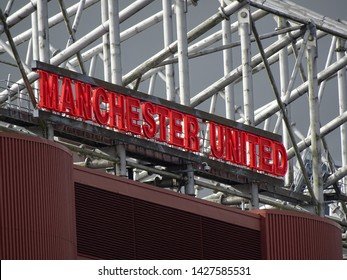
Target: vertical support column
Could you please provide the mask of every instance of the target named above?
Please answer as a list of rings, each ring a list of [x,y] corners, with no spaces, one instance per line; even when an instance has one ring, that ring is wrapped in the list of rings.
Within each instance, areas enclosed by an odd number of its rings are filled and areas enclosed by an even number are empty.
[[[47,122],[46,127],[46,134],[47,132],[46,136],[48,140],[54,141],[54,129],[51,123],[49,122]]]
[[[250,187],[251,189],[250,194],[251,192],[251,199],[250,204],[251,202],[250,208],[251,210],[258,209],[259,209],[259,189],[257,184],[253,183],[252,183]]]
[[[195,183],[194,178],[194,173],[192,164],[187,164],[187,181],[185,187],[185,194],[191,196],[195,196],[195,192],[194,187]]]
[[[232,83],[225,87],[225,98],[226,114],[226,118],[228,119],[235,120],[235,111],[234,84]],[[228,48],[223,50],[223,54],[224,74],[225,76],[230,73],[233,69],[232,49]],[[223,45],[226,45],[231,43],[231,29],[229,19],[228,21],[227,19],[222,21],[222,39]],[[224,0],[220,0],[222,8],[223,7],[225,6]]]
[[[38,26],[38,35],[39,53],[39,57],[40,61],[47,63],[49,63],[50,59],[49,50],[49,36],[48,15],[48,1],[46,0],[37,0],[37,4]]]
[[[151,77],[149,82],[148,93],[146,94],[150,95],[154,95],[154,92],[156,80],[158,74],[156,73],[154,73]]]
[[[32,39],[31,37],[32,43],[32,56],[33,60],[39,60],[39,51],[38,34],[37,17],[37,13],[36,11],[31,14],[32,33]],[[34,92],[36,100],[37,99],[38,99],[39,94],[38,94],[37,90],[39,87],[39,82],[37,81],[34,83],[35,87]]]
[[[122,85],[122,77],[121,54],[120,40],[119,13],[119,5],[118,0],[108,0],[108,11],[110,24],[109,27],[110,56],[111,73],[111,80],[113,84]],[[117,144],[116,149],[117,155],[119,159],[119,162],[116,166],[116,175],[120,176],[125,177],[127,173],[126,164],[126,152],[124,144],[120,143],[121,144]]]
[[[307,57],[307,63],[308,81],[309,85],[308,90],[309,96],[310,126],[311,134],[312,166],[313,186],[313,190],[315,197],[317,201],[317,214],[320,216],[324,216],[324,206],[323,187],[321,163],[321,147],[320,130],[319,111],[318,90],[317,67],[317,57],[316,34],[316,29],[314,25],[310,23],[309,26],[310,32],[310,36],[307,45],[306,49]]]
[[[94,55],[91,60],[88,74],[90,76],[94,76],[95,74],[96,65],[97,61],[97,55]]]
[[[177,31],[178,51],[178,57],[179,79],[180,101],[181,104],[188,106],[190,105],[190,93],[189,74],[188,51],[187,28],[186,18],[187,8],[187,0],[175,0],[175,8],[177,21],[176,22]],[[195,192],[194,191],[194,173],[191,164],[187,164],[187,172],[188,180],[185,186],[185,194],[194,196]]]
[[[347,86],[346,69],[344,68],[337,72],[338,78],[338,83],[339,105],[339,113],[340,115],[347,110]],[[341,149],[341,156],[342,166],[347,166],[347,124],[345,123],[340,126]],[[336,56],[338,60],[343,58],[345,54],[345,41],[341,39],[337,39],[336,49],[337,53]],[[343,184],[341,191],[345,194],[347,193],[347,179],[345,176],[342,180]]]
[[[111,61],[111,80],[113,84],[122,85],[122,74],[121,55],[120,38],[119,15],[119,9],[118,0],[108,0],[109,16],[110,25],[109,26],[109,33]]]
[[[287,92],[287,88],[289,81],[288,53],[287,47],[285,47],[280,50],[279,55],[280,78],[281,92],[281,96],[285,98],[286,100],[289,99],[289,92]],[[282,120],[282,126],[283,144],[287,151],[291,146],[291,142],[289,134],[284,120]],[[285,176],[285,186],[290,187],[293,182],[293,161],[289,159],[288,166],[288,170]],[[281,17],[277,17],[278,29],[282,29],[286,27],[286,20]],[[291,111],[289,105],[285,108],[285,112],[289,121],[290,121],[291,117]],[[281,34],[278,36],[279,40],[286,36],[285,34]]]
[[[176,21],[177,27],[178,53],[179,82],[180,98],[180,103],[188,106],[190,103],[190,94],[189,75],[188,52],[187,29],[186,18],[187,0],[176,0],[175,11],[176,11],[177,23]]]
[[[109,33],[106,33],[106,34],[102,36],[103,44],[103,56],[104,76],[104,80],[108,82],[112,81],[111,80],[110,73],[111,64],[110,63],[110,48],[109,37]],[[101,19],[103,25],[108,19],[108,13],[107,0],[101,0]]]
[[[241,43],[242,72],[243,97],[244,101],[244,114],[245,124],[252,125],[254,124],[254,105],[253,88],[251,62],[251,58],[250,27],[250,14],[248,9],[242,8],[238,13],[239,32]]]
[[[119,159],[119,161],[116,165],[116,171],[115,173],[117,176],[126,177],[127,172],[126,165],[126,152],[124,144],[117,144],[116,147],[116,153]]]
[[[31,65],[32,57],[32,38],[31,38],[28,43],[28,47],[27,49],[25,61],[25,65]]]
[[[33,46],[33,57],[36,58],[38,54],[38,60],[42,62],[48,63],[50,62],[49,39],[48,13],[48,0],[37,0],[37,30],[35,25],[33,28],[33,37],[37,31],[37,39],[38,40],[34,39]],[[51,124],[47,122],[46,127],[46,135],[47,139],[52,140],[54,139],[54,130]],[[35,82],[36,88],[38,88],[38,82]],[[39,97],[38,96],[37,92],[35,97]],[[35,24],[35,20],[33,20],[33,24]],[[34,49],[39,48],[36,50]]]
[[[172,0],[162,0],[163,10],[163,19],[164,41],[164,47],[168,47],[173,41],[173,37],[172,14]],[[175,101],[176,97],[175,85],[174,76],[174,66],[171,64],[165,66],[165,74],[166,88],[166,92],[167,100],[174,101]],[[171,56],[170,55],[169,59],[173,57]]]
[[[250,125],[254,125],[254,107],[253,84],[252,78],[251,57],[251,40],[250,42],[251,28],[250,13],[247,5],[247,8],[242,8],[238,13],[238,23],[239,33],[241,44],[242,75],[243,94],[244,110],[244,116],[245,124]],[[259,193],[258,186],[252,183],[251,188],[251,201],[252,209],[257,209],[259,206]]]

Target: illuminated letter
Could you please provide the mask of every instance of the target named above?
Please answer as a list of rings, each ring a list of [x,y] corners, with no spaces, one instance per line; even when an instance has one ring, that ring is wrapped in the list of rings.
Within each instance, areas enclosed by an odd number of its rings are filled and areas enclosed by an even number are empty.
[[[218,148],[217,145],[216,126],[216,124],[212,122],[210,122],[210,143],[212,154],[215,158],[222,158],[224,154],[224,135],[225,129],[222,125],[218,125]]]
[[[257,168],[257,151],[256,147],[259,142],[259,137],[252,134],[247,134],[247,138],[248,148],[249,159],[248,166],[251,168]]]
[[[60,98],[59,111],[62,113],[67,113],[70,115],[75,116],[75,106],[73,92],[72,93],[71,79],[67,78],[63,78],[62,87],[62,93]],[[68,113],[67,111],[68,109]]]
[[[156,113],[158,114],[159,120],[159,130],[160,128],[159,134],[159,138],[157,138],[157,140],[163,142],[167,142],[166,125],[166,118],[167,118],[169,114],[169,110],[167,108],[160,106],[156,106]]]
[[[124,97],[123,95],[112,93],[114,92],[109,92],[110,115],[110,122],[109,124],[110,126],[119,130],[126,130],[125,119],[125,114]]]
[[[188,115],[184,115],[184,141],[185,141],[184,145],[186,149],[193,151],[199,151],[200,149],[200,145],[198,136],[199,128],[198,121],[196,117]]]
[[[140,100],[131,97],[127,97],[126,99],[127,105],[127,110],[126,114],[127,120],[127,125],[128,131],[132,132],[132,133],[140,135],[141,133],[141,128],[139,124],[137,123],[140,119],[140,115],[138,111],[138,110],[140,107]]]
[[[142,126],[143,134],[148,138],[154,138],[156,134],[156,123],[154,118],[153,115],[155,112],[155,107],[152,103],[148,102],[146,102],[142,104],[142,114],[144,123]]]
[[[170,115],[170,139],[169,143],[176,146],[180,147],[184,147],[184,140],[181,136],[183,132],[182,123],[183,118],[183,114],[179,112],[172,110],[169,115]]]
[[[59,82],[58,84],[59,79],[58,75],[52,74],[50,74],[44,71],[40,70],[39,69],[40,81],[40,101],[38,105],[39,107],[44,108],[51,110],[58,111],[58,102]]]
[[[286,174],[287,168],[287,164],[288,164],[287,160],[287,155],[286,151],[284,147],[281,143],[275,142],[273,142],[273,153],[274,175],[279,176],[283,176]]]
[[[83,84],[79,81],[75,81],[76,102],[76,116],[81,118],[84,120],[92,120],[92,114],[91,95],[91,85],[87,84]]]
[[[245,163],[244,159],[246,158],[244,154],[245,153],[245,149],[244,138],[243,132],[236,129],[228,128],[226,128],[225,132],[225,136],[226,154],[225,159],[233,163],[244,165]]]
[[[273,164],[269,162],[272,160],[272,142],[271,140],[260,137],[259,140],[259,168],[264,171],[269,173],[273,173]]]
[[[109,118],[109,114],[105,109],[102,113],[101,111],[100,104],[104,103],[108,103],[108,98],[106,93],[104,89],[100,87],[97,88],[93,90],[93,109],[94,113],[97,123],[98,123],[102,125],[107,125],[107,123]]]

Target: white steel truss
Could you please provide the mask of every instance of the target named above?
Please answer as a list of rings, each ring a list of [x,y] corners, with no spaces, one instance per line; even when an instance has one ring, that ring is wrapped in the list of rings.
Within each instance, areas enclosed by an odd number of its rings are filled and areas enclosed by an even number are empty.
[[[219,202],[226,204],[234,204],[242,208],[271,207],[310,212],[336,220],[346,229],[347,197],[347,86],[346,74],[347,58],[345,44],[347,37],[347,22],[342,19],[338,20],[332,19],[286,0],[222,0],[218,1],[202,0],[144,0],[130,1],[106,0],[10,1],[1,5],[0,40],[0,106],[4,108],[17,104],[23,110],[29,110],[37,103],[38,74],[31,71],[32,60],[37,60],[68,69],[185,105],[282,135],[289,159],[289,166],[284,186],[271,191],[271,186],[234,186],[196,177],[191,166],[187,165],[188,182],[184,192],[215,200],[215,195],[206,195],[205,189],[213,190],[223,197]],[[128,158],[121,144],[114,149],[92,150],[70,144],[58,138],[51,132],[49,137],[66,145],[74,151],[86,155],[77,164],[97,168],[117,166],[116,174],[126,176],[129,165],[135,170],[134,180],[152,182],[150,174],[157,174],[162,178],[180,179],[181,175],[171,172],[164,167],[150,167]],[[24,131],[20,127],[0,121],[2,130],[13,129]],[[295,197],[296,203],[290,200],[286,201],[283,197]]]

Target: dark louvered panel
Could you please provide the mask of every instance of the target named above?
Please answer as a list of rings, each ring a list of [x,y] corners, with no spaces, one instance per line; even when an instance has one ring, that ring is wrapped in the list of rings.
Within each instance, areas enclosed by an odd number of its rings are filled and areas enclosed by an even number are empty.
[[[261,255],[260,248],[260,232],[256,230],[209,218],[196,214],[159,204],[80,184],[76,184],[77,242],[79,255],[102,259],[241,259],[259,259]],[[178,204],[180,199],[176,198]]]
[[[202,223],[204,259],[261,259],[261,253],[260,232],[255,230],[250,229],[208,218],[204,217],[202,219],[203,223]]]
[[[135,259],[134,240],[133,207],[131,198],[107,191],[77,184],[75,186],[76,205],[77,245],[78,253],[101,259]]]
[[[138,259],[203,259],[201,232],[201,217],[196,215],[175,209],[136,199],[134,202],[136,231],[136,253]]]

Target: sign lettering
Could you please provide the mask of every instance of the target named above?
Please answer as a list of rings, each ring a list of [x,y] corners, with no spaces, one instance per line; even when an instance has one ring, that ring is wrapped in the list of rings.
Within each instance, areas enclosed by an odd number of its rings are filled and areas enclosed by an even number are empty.
[[[199,122],[209,126],[210,146],[210,157],[219,160],[276,176],[284,176],[287,170],[287,157],[285,148],[280,142],[245,131],[213,122],[200,119],[193,115],[183,113],[173,109],[146,101],[130,96],[108,90],[65,77],[60,77],[56,74],[38,69],[40,79],[40,100],[38,106],[43,109],[52,111],[85,121],[90,121],[117,131],[125,133],[130,133],[135,136],[168,144],[180,149],[184,149],[190,152],[200,152],[200,131]]]

